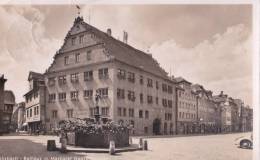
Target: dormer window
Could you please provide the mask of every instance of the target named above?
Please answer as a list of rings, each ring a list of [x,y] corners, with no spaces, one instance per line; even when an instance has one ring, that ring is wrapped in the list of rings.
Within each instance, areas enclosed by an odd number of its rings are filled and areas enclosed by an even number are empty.
[[[73,45],[75,45],[76,37],[75,37],[71,39],[72,46]]]

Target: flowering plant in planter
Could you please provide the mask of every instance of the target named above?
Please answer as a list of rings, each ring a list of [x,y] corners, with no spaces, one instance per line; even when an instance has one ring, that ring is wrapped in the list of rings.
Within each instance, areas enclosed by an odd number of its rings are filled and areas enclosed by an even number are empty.
[[[67,132],[83,133],[88,134],[106,134],[111,133],[109,134],[114,134],[122,132],[125,132],[132,128],[130,127],[132,126],[128,125],[126,126],[121,124],[117,124],[112,121],[110,121],[104,124],[98,124],[94,122],[89,121],[80,119],[75,119],[71,120],[63,120],[59,122],[59,129],[64,131]]]
[[[59,125],[60,131],[64,131],[66,133],[75,133],[76,138],[75,143],[76,145],[85,146],[100,146],[105,147],[109,145],[109,140],[114,140],[117,146],[125,146],[129,145],[128,141],[129,135],[129,129],[131,129],[130,125],[125,126],[121,124],[117,124],[111,121],[107,122],[103,124],[99,124],[92,121],[79,119],[75,119],[71,120],[63,120],[59,122]]]

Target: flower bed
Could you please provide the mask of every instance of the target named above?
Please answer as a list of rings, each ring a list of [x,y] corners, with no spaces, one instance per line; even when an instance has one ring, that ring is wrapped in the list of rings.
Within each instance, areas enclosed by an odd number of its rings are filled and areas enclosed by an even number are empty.
[[[97,124],[93,122],[84,120],[76,119],[75,120],[71,120],[63,121],[60,122],[60,130],[62,130],[67,133],[68,143],[68,144],[85,147],[96,148],[107,148],[109,147],[109,143],[111,140],[115,141],[115,146],[118,147],[122,147],[129,146],[129,128],[125,126],[121,125],[118,125],[112,122],[108,122],[105,124]]]

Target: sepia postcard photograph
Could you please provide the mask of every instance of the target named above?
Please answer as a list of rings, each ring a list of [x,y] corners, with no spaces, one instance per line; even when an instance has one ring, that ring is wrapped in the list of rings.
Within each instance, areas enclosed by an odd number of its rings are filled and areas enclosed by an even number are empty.
[[[229,1],[158,1],[139,1],[135,0],[123,1],[101,1],[66,0],[62,1],[4,0],[0,2],[0,160],[258,160],[259,156],[259,43],[259,0]]]

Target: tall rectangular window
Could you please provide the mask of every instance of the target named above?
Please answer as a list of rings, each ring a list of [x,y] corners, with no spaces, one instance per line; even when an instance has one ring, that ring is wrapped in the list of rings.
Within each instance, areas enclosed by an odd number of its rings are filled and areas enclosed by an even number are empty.
[[[59,76],[58,81],[58,82],[60,85],[65,84],[66,84],[66,75],[61,75],[63,76]]]
[[[83,41],[84,35],[80,35],[79,38],[79,42],[80,44],[84,42]]]
[[[100,95],[101,98],[105,98],[108,97],[108,88],[100,88],[96,90],[96,92],[99,96]]]
[[[101,115],[104,116],[108,116],[109,114],[109,107],[102,107],[101,110]]]
[[[153,102],[153,97],[149,95],[147,97],[147,102],[148,104],[152,104]]]
[[[78,100],[78,91],[72,91],[71,94],[71,100]]]
[[[84,72],[84,81],[89,81],[93,80],[93,71],[88,71]]]
[[[32,117],[32,108],[30,108],[30,117]]]
[[[143,85],[143,77],[144,76],[140,75],[140,79],[139,80],[141,85]]]
[[[92,99],[93,95],[93,90],[84,90],[84,98],[91,99]]]
[[[80,53],[76,53],[75,56],[75,61],[77,64],[80,60]]]
[[[148,78],[147,79],[147,87],[151,87],[152,88],[153,87],[153,83],[152,79]]]
[[[135,92],[133,91],[128,91],[128,100],[133,101],[135,101]]]
[[[39,115],[39,106],[36,106],[36,115]]]
[[[74,45],[75,45],[76,37],[73,37],[71,40],[71,44]]]
[[[54,102],[56,98],[56,94],[54,92],[53,94],[49,94],[49,102]]]
[[[52,113],[52,118],[57,118],[57,110],[53,110]]]
[[[69,56],[65,56],[64,59],[64,64],[67,65],[69,64]]]
[[[143,95],[144,94],[140,93],[140,103],[143,103]]]
[[[118,88],[117,91],[117,98],[120,99],[124,99],[125,97],[125,93],[124,89],[122,89]]]
[[[71,81],[72,83],[76,83],[80,81],[79,80],[78,73],[73,73],[75,74],[71,74]]]
[[[73,116],[73,110],[72,109],[68,109],[67,112],[67,116],[68,118],[72,118]]]
[[[173,89],[172,86],[168,85],[168,93],[172,94],[173,93]]]
[[[129,112],[129,117],[134,117],[134,109],[131,109],[130,107]]]
[[[86,57],[87,55],[87,60],[90,61],[91,59],[91,55],[92,51],[90,49],[88,52],[87,50]]]
[[[135,81],[135,74],[131,72],[128,72],[128,81],[134,83]]]
[[[103,68],[98,70],[99,78],[100,79],[107,79],[108,77],[108,68]]]
[[[118,69],[117,77],[120,79],[125,79],[126,77],[126,71],[122,69]]]
[[[62,92],[64,93],[59,93],[58,98],[59,96],[59,101],[66,101],[66,92]]]
[[[143,111],[141,110],[139,110],[139,118],[143,118]]]

